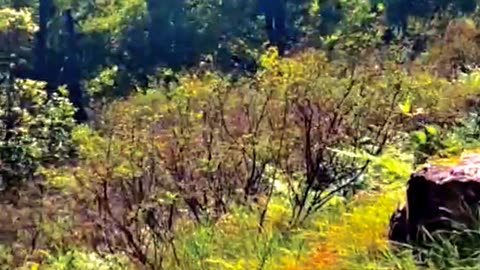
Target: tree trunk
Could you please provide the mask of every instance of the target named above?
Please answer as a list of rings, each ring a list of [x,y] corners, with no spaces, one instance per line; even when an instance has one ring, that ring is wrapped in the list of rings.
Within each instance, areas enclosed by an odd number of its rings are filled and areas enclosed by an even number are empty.
[[[77,57],[78,52],[77,43],[77,38],[74,27],[74,21],[70,10],[66,10],[64,13],[65,30],[67,34],[67,41],[66,58],[64,62],[63,80],[66,82],[69,92],[69,96],[70,100],[76,109],[75,118],[76,122],[85,122],[88,118],[84,107],[83,94],[80,82],[80,70],[78,61]]]
[[[34,52],[35,62],[34,66],[36,79],[44,81],[47,81],[47,70],[46,59],[47,51],[48,22],[50,18],[50,12],[52,8],[51,0],[40,0],[39,7],[39,29],[36,34],[36,42]]]
[[[284,54],[286,42],[286,0],[260,0],[260,7],[262,12],[265,16],[265,28],[269,41],[270,45],[276,46],[278,50],[280,55]]]

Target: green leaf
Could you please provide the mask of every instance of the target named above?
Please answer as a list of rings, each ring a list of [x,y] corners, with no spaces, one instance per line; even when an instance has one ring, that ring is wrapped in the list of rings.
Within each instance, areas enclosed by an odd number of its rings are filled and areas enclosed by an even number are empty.
[[[411,97],[408,97],[406,101],[403,103],[399,104],[400,109],[402,114],[409,115],[411,111],[412,108],[411,103]]]
[[[426,130],[429,135],[437,136],[438,135],[438,131],[437,128],[431,125],[429,125],[425,127]]]
[[[414,133],[414,137],[417,143],[420,144],[426,144],[427,142],[427,135],[422,131],[418,131]]]

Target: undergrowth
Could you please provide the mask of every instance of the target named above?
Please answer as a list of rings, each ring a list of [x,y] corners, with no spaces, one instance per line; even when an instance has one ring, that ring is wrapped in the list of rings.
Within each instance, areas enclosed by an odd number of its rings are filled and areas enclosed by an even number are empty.
[[[465,55],[464,64],[470,64],[478,52],[456,44],[450,48],[446,38],[426,54],[440,60],[430,59],[420,68],[413,59],[407,64],[404,56],[410,53],[407,47],[386,46],[380,22],[361,1],[341,1],[351,9],[339,32],[324,40],[328,50],[310,48],[286,57],[275,48],[267,49],[256,61],[256,71],[247,76],[235,76],[216,69],[212,60],[203,62],[197,69],[171,74],[163,70],[146,78],[143,84],[121,82],[126,79],[124,67],[107,67],[84,85],[88,87],[95,116],[86,126],[74,122],[75,110],[66,98],[67,90],[49,97],[42,89],[49,86],[24,80],[16,84],[9,66],[0,100],[6,109],[0,109],[0,132],[4,139],[0,144],[0,173],[0,187],[15,186],[12,198],[0,206],[0,244],[0,269],[49,270],[137,269],[160,270],[259,270],[480,269],[477,243],[480,230],[464,231],[434,240],[430,248],[407,247],[393,250],[387,239],[390,215],[404,203],[406,183],[411,173],[425,163],[455,163],[460,154],[470,151],[478,152],[480,131],[480,71],[472,69],[456,75],[449,62]],[[471,33],[463,40],[474,46],[478,31],[468,25]],[[153,1],[133,1],[124,12],[144,2],[151,8]],[[124,89],[140,90],[120,100]],[[111,20],[127,19],[112,15]]]

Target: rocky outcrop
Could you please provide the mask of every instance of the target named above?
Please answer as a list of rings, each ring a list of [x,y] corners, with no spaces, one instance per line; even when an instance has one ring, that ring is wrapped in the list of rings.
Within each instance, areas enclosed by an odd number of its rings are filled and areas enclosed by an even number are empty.
[[[406,194],[406,205],[391,216],[389,236],[391,241],[402,243],[417,244],[425,240],[425,232],[432,234],[439,232],[448,232],[457,229],[471,228],[478,222],[478,207],[480,200],[480,154],[472,154],[462,157],[453,164],[444,165],[440,164],[428,166],[411,175]]]

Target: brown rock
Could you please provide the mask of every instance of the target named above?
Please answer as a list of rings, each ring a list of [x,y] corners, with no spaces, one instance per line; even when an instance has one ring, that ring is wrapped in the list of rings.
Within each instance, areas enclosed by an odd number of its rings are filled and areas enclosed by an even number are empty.
[[[453,164],[440,164],[428,166],[411,175],[408,185],[407,194],[407,204],[402,208],[397,210],[391,217],[389,237],[391,241],[410,244],[422,242],[425,230],[431,234],[440,231],[451,231],[455,229],[471,228],[477,220],[478,204],[480,200],[480,154],[472,154],[462,157]]]

